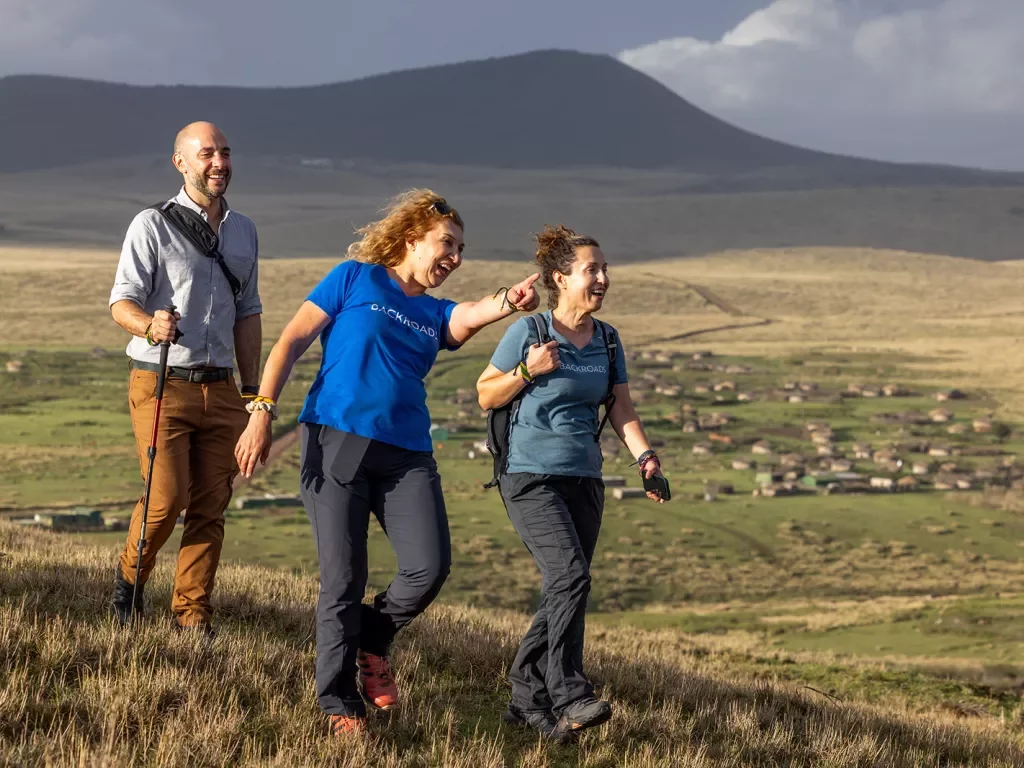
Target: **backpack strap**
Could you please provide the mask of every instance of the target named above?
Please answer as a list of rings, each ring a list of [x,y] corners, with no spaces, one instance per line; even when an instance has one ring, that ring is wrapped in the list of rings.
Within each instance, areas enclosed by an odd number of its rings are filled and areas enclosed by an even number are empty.
[[[204,219],[193,211],[171,200],[149,207],[160,212],[166,220],[202,254],[216,261],[228,282],[236,299],[242,290],[241,282],[232,274],[219,250],[219,237]]]
[[[602,337],[608,357],[608,364],[609,377],[606,395],[603,401],[605,412],[595,435],[595,441],[599,441],[602,432],[609,418],[610,412],[615,402],[614,386],[617,379],[617,359],[618,343],[616,330],[594,318]]]
[[[506,469],[510,447],[512,427],[517,416],[521,401],[526,392],[525,387],[515,398],[504,406],[489,411],[487,419],[487,433],[488,445],[493,457],[493,478],[482,488],[487,489],[498,486],[500,474]],[[530,332],[531,327],[539,343],[545,343],[549,336],[546,329],[546,323],[540,315],[528,315],[527,338],[528,346],[532,344]]]
[[[547,322],[542,313],[529,315],[528,318],[533,326],[539,344],[545,344],[552,340],[547,328]]]
[[[527,317],[537,339],[536,343],[544,344],[550,341],[550,336],[547,330],[547,326],[546,322],[541,314],[532,314]],[[511,438],[511,428],[518,414],[520,402],[526,395],[529,385],[517,395],[513,402],[509,427],[509,442]],[[527,344],[528,348],[533,344],[528,328],[527,339]]]

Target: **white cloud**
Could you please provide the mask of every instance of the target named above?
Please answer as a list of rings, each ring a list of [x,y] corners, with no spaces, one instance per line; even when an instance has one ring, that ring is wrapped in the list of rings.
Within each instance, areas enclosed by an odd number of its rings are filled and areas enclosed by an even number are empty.
[[[651,75],[702,108],[751,130],[817,148],[902,160],[957,163],[1024,170],[1024,90],[1019,81],[1024,65],[1024,2],[1020,0],[921,0],[897,3],[883,0],[777,0],[751,15],[716,42],[683,37],[665,40],[620,53],[620,60]]]
[[[722,44],[735,47],[748,47],[769,42],[790,43],[801,46],[812,46],[825,35],[835,31],[840,25],[840,16],[835,3],[816,3],[797,0],[779,0],[767,8],[757,11],[723,36]]]

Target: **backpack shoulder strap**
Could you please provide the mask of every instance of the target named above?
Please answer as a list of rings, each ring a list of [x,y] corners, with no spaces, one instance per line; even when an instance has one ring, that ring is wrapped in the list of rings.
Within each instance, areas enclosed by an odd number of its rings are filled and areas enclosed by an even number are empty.
[[[533,326],[539,344],[544,344],[549,342],[551,338],[547,328],[547,322],[542,312],[527,316]]]
[[[609,392],[611,392],[617,378],[618,354],[618,340],[616,330],[595,318],[605,346],[609,364]]]
[[[602,337],[608,358],[608,370],[609,376],[606,396],[603,402],[605,406],[605,412],[595,435],[595,440],[599,441],[602,432],[609,418],[610,412],[615,402],[614,386],[618,377],[617,370],[618,338],[615,329],[594,318]]]
[[[543,344],[550,340],[543,314],[533,314],[527,316],[529,323],[527,337],[528,346],[537,343]],[[509,443],[510,445],[512,428],[517,421],[522,400],[527,397],[533,386],[527,386],[518,393],[509,404]],[[532,325],[532,334],[529,332]]]
[[[511,444],[512,428],[517,418],[521,401],[527,395],[528,388],[524,388],[509,402],[499,408],[489,410],[487,418],[487,435],[488,447],[493,457],[493,478],[482,487],[486,489],[498,486],[500,476],[505,469]],[[539,314],[527,315],[527,341],[528,347],[536,338],[539,343],[544,343],[547,336],[544,320]]]
[[[200,253],[216,261],[228,282],[235,297],[242,291],[241,282],[232,274],[219,250],[219,237],[204,219],[193,211],[171,200],[153,206],[149,208],[159,211],[165,220],[193,245]]]
[[[219,238],[206,221],[194,212],[180,205],[173,200],[169,200],[149,207],[162,213],[163,218],[188,240],[205,256],[211,256],[219,247]]]

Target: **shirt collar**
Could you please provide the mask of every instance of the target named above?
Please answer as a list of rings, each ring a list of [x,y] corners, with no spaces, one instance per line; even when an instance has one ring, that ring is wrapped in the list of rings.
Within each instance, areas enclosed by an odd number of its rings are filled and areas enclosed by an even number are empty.
[[[203,219],[209,221],[206,212],[188,196],[184,184],[175,199],[175,202],[199,214]],[[221,221],[222,224],[227,218],[230,212],[230,208],[226,199],[223,196],[221,199],[223,214]]]

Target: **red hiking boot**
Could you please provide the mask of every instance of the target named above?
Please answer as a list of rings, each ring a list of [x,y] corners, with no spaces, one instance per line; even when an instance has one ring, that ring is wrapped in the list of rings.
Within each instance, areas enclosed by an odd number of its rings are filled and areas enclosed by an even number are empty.
[[[330,714],[329,721],[330,735],[336,737],[350,735],[357,735],[365,733],[367,728],[365,717]]]
[[[364,652],[360,650],[357,653],[357,664],[359,669],[360,689],[363,696],[370,705],[379,710],[388,710],[398,705],[398,690],[390,671],[390,666],[388,658]]]

